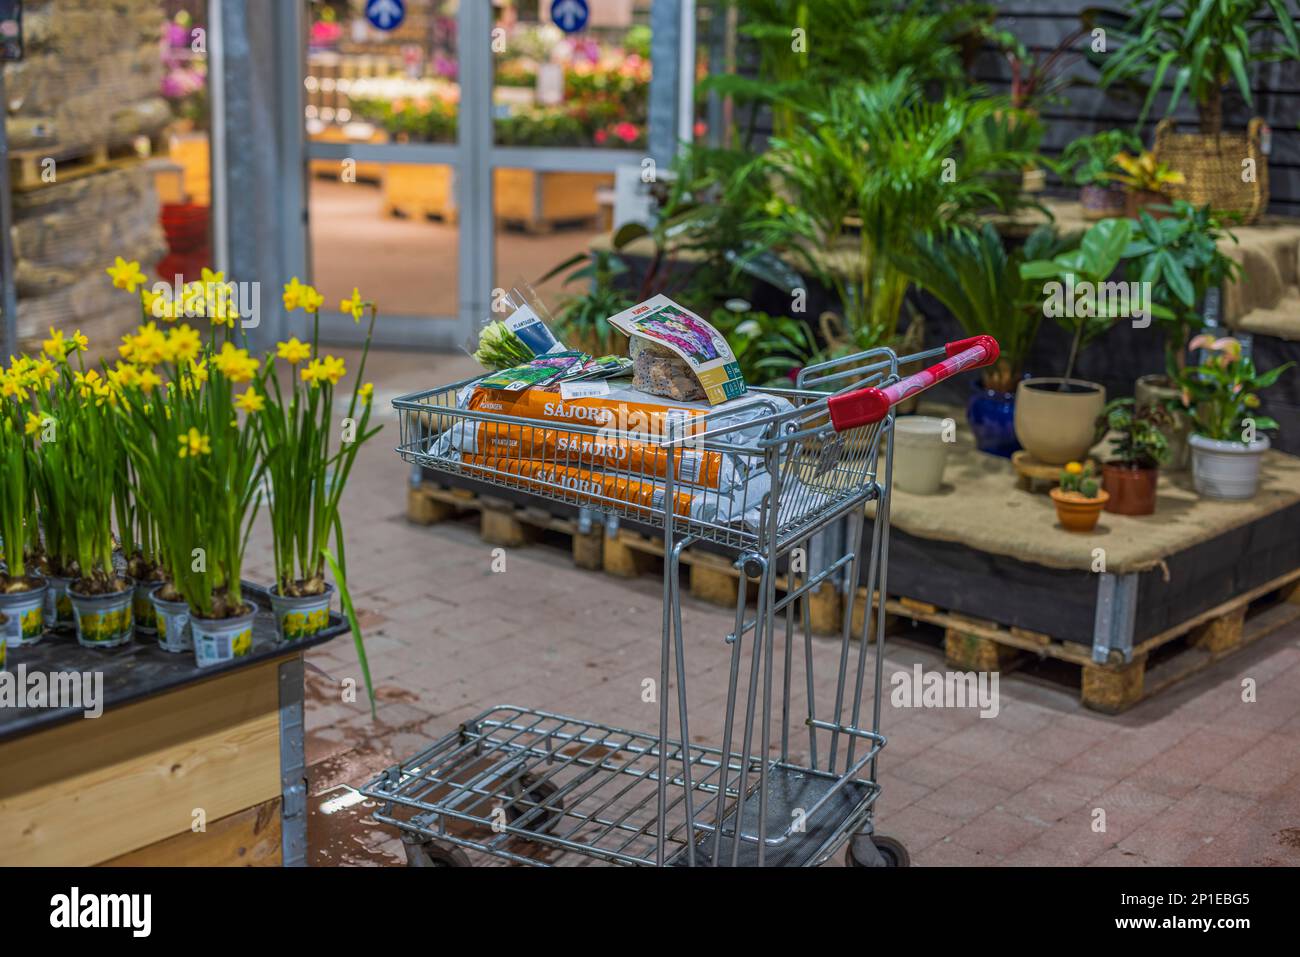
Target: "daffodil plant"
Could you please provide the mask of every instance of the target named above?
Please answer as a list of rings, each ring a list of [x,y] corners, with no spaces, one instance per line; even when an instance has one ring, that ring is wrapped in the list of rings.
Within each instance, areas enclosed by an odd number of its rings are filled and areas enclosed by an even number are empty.
[[[27,545],[32,517],[32,492],[29,480],[29,443],[23,429],[20,401],[16,396],[0,400],[0,502],[0,537],[3,541],[7,573],[0,576],[0,592],[25,590],[27,574],[24,552]],[[12,372],[0,371],[0,377],[7,381]]]
[[[319,310],[324,298],[312,287],[295,278],[283,288],[284,305],[291,314],[300,309],[315,318],[310,343],[294,337],[278,344],[266,380],[267,407],[262,414],[265,459],[272,490],[269,508],[273,535],[277,593],[288,598],[324,593],[325,587],[325,550],[333,533],[340,564],[344,568],[344,544],[339,512],[339,500],[361,445],[380,430],[369,426],[373,385],[367,382],[352,390],[346,414],[336,437],[333,421],[335,389],[347,371],[343,358],[319,354]],[[341,301],[341,309],[358,323],[368,315],[367,332],[359,362],[358,383],[363,377],[378,309],[354,288],[352,298]]]

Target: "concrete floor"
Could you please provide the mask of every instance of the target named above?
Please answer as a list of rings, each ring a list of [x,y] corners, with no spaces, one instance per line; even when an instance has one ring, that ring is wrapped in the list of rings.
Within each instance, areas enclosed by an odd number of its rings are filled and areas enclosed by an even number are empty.
[[[382,190],[375,184],[364,182],[346,184],[332,179],[311,179],[309,205],[314,282],[331,309],[357,285],[367,296],[382,291],[382,309],[386,317],[417,316],[456,316],[458,309],[458,227],[431,219],[402,219],[382,212]],[[581,293],[580,284],[562,287],[561,277],[541,285],[536,280],[576,253],[587,248],[598,231],[591,225],[564,226],[547,235],[532,235],[499,225],[496,237],[497,285],[507,289],[522,280],[532,283],[553,304],[561,293]]]
[[[1266,638],[1116,718],[1082,710],[1074,688],[1012,673],[1001,682],[1001,712],[983,720],[973,710],[885,708],[878,829],[902,840],[918,865],[993,865],[1300,864],[1300,626]],[[641,680],[658,673],[661,590],[657,577],[626,581],[575,569],[565,551],[542,544],[509,551],[504,574],[491,572],[492,552],[469,522],[417,527],[405,521],[407,469],[394,453],[396,422],[390,415],[385,431],[362,453],[344,500],[353,590],[363,622],[380,705],[376,721],[361,704],[343,703],[339,687],[347,678],[362,684],[355,655],[347,637],[309,653],[307,723],[311,789],[310,861],[314,864],[397,865],[404,859],[394,833],[368,819],[364,804],[326,813],[321,805],[423,747],[489,705],[508,701],[648,731],[657,726],[657,706],[641,701]],[[731,629],[731,613],[687,598],[684,608],[694,740],[717,743],[725,681],[723,636]],[[474,371],[465,357],[383,353],[371,359],[377,402]],[[913,668],[945,669],[935,648],[903,640],[887,643],[886,674]],[[1249,676],[1257,683],[1257,702],[1242,703],[1241,681]],[[265,526],[258,529],[249,555],[268,554]],[[829,639],[819,642],[818,655],[835,657],[839,645]],[[248,576],[270,578],[269,569],[253,567]]]

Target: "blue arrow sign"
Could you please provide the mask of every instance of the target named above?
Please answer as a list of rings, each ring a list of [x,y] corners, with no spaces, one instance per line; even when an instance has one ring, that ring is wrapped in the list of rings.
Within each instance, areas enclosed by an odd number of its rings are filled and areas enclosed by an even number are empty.
[[[405,8],[403,0],[368,0],[365,10],[365,14],[370,23],[378,29],[388,31],[393,30],[401,24],[405,17]]]
[[[575,33],[580,31],[586,26],[589,19],[589,6],[587,0],[552,0],[550,12],[552,21],[565,33]]]

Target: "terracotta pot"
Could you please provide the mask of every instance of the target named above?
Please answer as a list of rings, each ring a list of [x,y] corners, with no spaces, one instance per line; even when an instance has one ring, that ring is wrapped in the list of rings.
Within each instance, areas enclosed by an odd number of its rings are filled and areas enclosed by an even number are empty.
[[[1120,463],[1103,465],[1103,487],[1109,498],[1104,510],[1115,514],[1134,515],[1149,515],[1155,512],[1158,468],[1142,468]]]
[[[1166,471],[1180,471],[1190,467],[1190,447],[1188,441],[1192,427],[1191,417],[1182,412],[1174,412],[1172,424],[1157,427],[1166,439],[1169,455],[1163,466]],[[1135,406],[1139,410],[1165,404],[1165,400],[1177,398],[1179,393],[1166,375],[1145,375],[1138,379],[1135,386]]]
[[[1163,193],[1151,191],[1136,191],[1130,190],[1125,196],[1125,215],[1129,218],[1137,218],[1140,212],[1144,209],[1155,219],[1165,218],[1170,213],[1150,208],[1159,205],[1166,205],[1170,204],[1170,198]]]
[[[1108,493],[1103,490],[1099,491],[1098,496],[1091,499],[1083,498],[1078,492],[1063,492],[1058,488],[1053,488],[1050,493],[1056,507],[1058,520],[1064,529],[1071,532],[1090,532],[1095,528],[1101,512],[1109,499]]]
[[[1022,446],[1039,462],[1049,465],[1060,465],[1084,459],[1094,443],[1097,417],[1103,412],[1106,399],[1105,388],[1099,384],[1078,380],[1067,381],[1059,378],[1022,379],[1017,388],[1014,418],[1016,436]]]
[[[1123,216],[1126,210],[1126,192],[1122,186],[1113,186],[1087,185],[1080,189],[1080,201],[1084,219],[1090,221]]]

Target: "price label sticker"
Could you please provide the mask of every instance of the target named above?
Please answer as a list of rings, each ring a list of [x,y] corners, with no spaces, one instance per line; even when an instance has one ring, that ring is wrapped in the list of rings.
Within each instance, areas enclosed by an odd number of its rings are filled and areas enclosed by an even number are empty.
[[[565,401],[608,395],[610,391],[609,383],[605,381],[580,381],[578,382],[565,382],[560,385],[561,399]]]

